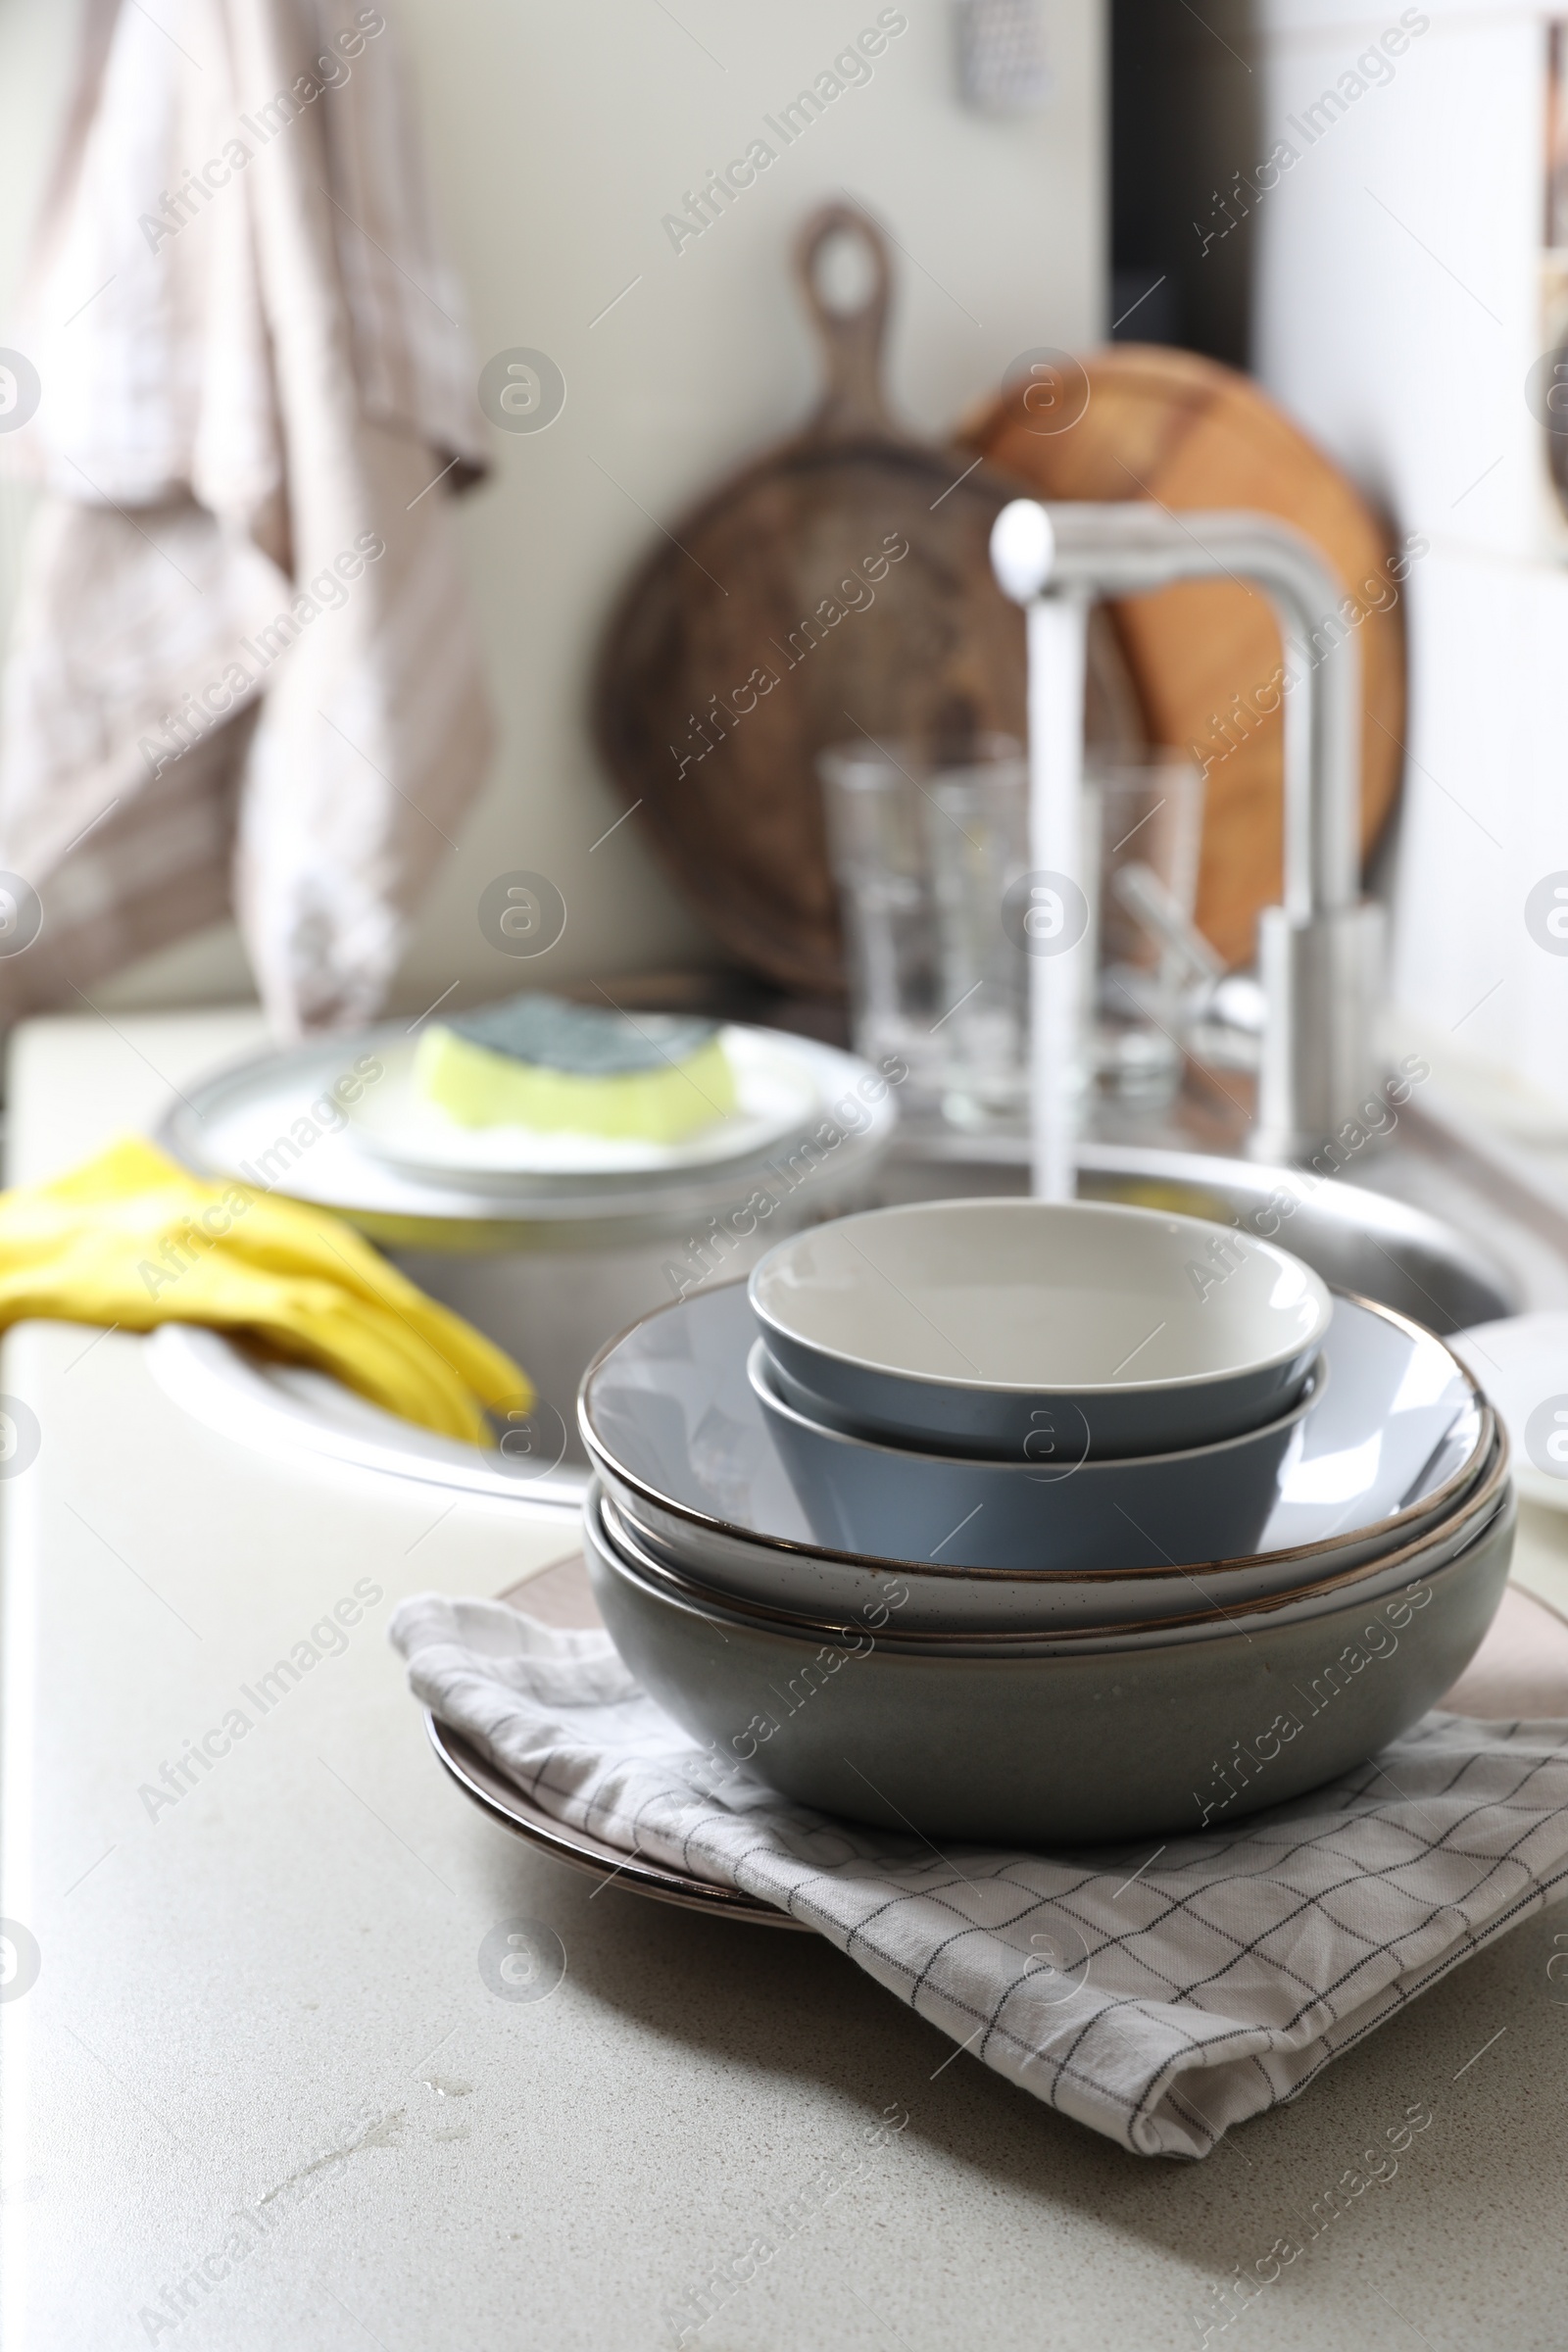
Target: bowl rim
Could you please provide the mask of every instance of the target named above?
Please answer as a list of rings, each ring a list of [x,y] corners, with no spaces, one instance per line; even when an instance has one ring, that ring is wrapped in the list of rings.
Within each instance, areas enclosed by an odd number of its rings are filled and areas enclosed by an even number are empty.
[[[834,1348],[788,1328],[760,1302],[758,1286],[770,1261],[820,1234],[825,1228],[811,1225],[775,1243],[746,1277],[751,1307],[763,1331],[822,1361],[917,1388],[950,1390],[974,1397],[1060,1399],[1153,1397],[1215,1387],[1260,1375],[1320,1348],[1332,1316],[1333,1292],[1313,1267],[1270,1239],[1236,1229],[1240,1239],[1280,1265],[1298,1268],[1319,1295],[1313,1331],[1284,1347],[1206,1373],[1139,1381],[1002,1382],[921,1372]],[[1152,1209],[1140,1203],[1087,1200],[1046,1201],[1014,1197],[963,1196],[932,1201],[904,1202],[856,1212],[829,1221],[833,1228],[961,1210],[1062,1216],[1088,1221],[1112,1220],[1184,1227],[1207,1237],[1234,1229],[1183,1212]]]
[[[732,1623],[807,1643],[854,1632],[870,1635],[872,1645],[900,1655],[1037,1656],[1114,1653],[1128,1637],[1211,1628],[1210,1639],[1225,1639],[1232,1628],[1245,1640],[1249,1631],[1237,1621],[1265,1617],[1302,1600],[1343,1592],[1349,1608],[1356,1583],[1417,1558],[1455,1527],[1466,1534],[1458,1549],[1430,1574],[1437,1578],[1455,1566],[1518,1500],[1508,1481],[1507,1444],[1500,1432],[1497,1456],[1480,1488],[1439,1525],[1348,1571],[1221,1608],[1070,1630],[914,1629],[888,1637],[881,1630],[838,1619],[797,1615],[759,1603],[738,1603],[653,1558],[646,1563],[652,1575],[644,1577],[636,1529],[625,1540],[633,1558],[616,1561],[634,1581],[646,1582],[658,1596],[707,1622]],[[623,1523],[612,1497],[595,1478],[584,1500],[584,1522],[603,1524],[607,1506],[618,1530]],[[600,1536],[603,1546],[614,1556],[617,1540]]]
[[[647,1502],[676,1519],[746,1546],[882,1573],[1039,1582],[1079,1582],[1163,1572],[1110,1568],[1077,1573],[1065,1570],[969,1569],[934,1561],[919,1562],[844,1550],[794,1538],[765,1536],[664,1495],[625,1468],[593,1429],[588,1405],[592,1384],[611,1356],[634,1333],[656,1319],[691,1305],[697,1299],[739,1288],[749,1279],[739,1275],[728,1282],[709,1285],[637,1317],[601,1347],[586,1369],[578,1390],[577,1422],[589,1458]],[[1447,1353],[1479,1413],[1477,1440],[1466,1458],[1433,1494],[1381,1521],[1275,1551],[1191,1563],[1169,1573],[1220,1573],[1309,1558],[1445,1510],[1474,1485],[1494,1436],[1501,1438],[1507,1459],[1507,1436],[1479,1383],[1447,1345],[1412,1318],[1359,1294],[1335,1289],[1330,1294],[1378,1316],[1416,1340],[1433,1342]]]
[[[1302,1391],[1289,1410],[1254,1428],[1190,1447],[1168,1447],[1157,1453],[1082,1458],[1070,1471],[1056,1477],[1043,1475],[1043,1465],[1029,1461],[939,1453],[930,1448],[904,1446],[889,1439],[840,1430],[817,1420],[775,1393],[761,1368],[771,1362],[766,1340],[759,1336],[748,1352],[746,1368],[749,1385],[764,1410],[796,1423],[811,1435],[858,1451],[889,1456],[896,1463],[912,1461],[979,1472],[1003,1472],[1036,1485],[1057,1485],[1087,1473],[1108,1474],[1183,1460],[1204,1461],[1276,1437],[1296,1424],[1321,1396],[1328,1386],[1328,1368],[1319,1353],[1307,1370]]]

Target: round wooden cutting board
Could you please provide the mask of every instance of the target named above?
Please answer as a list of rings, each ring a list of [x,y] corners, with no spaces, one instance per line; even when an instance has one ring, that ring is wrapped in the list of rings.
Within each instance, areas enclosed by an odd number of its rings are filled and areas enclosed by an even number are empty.
[[[1403,590],[1390,570],[1396,543],[1348,479],[1247,377],[1208,360],[1170,348],[1117,345],[1084,359],[1088,397],[1054,404],[1024,380],[964,419],[963,442],[1044,499],[1108,501],[1151,497],[1171,510],[1252,509],[1290,522],[1315,543],[1357,605],[1364,702],[1362,737],[1362,849],[1369,852],[1392,808],[1400,773],[1404,710]],[[1222,581],[1184,585],[1109,607],[1152,741],[1209,756],[1198,923],[1232,964],[1252,959],[1257,912],[1282,897],[1283,714],[1250,715],[1247,707],[1273,676],[1281,659],[1278,631],[1264,596],[1243,585]],[[1054,416],[1082,408],[1076,419],[1053,431]]]
[[[816,415],[799,435],[762,457],[670,526],[623,592],[603,640],[592,694],[598,749],[671,878],[735,956],[789,988],[822,996],[844,988],[837,896],[829,863],[816,754],[836,742],[898,738],[960,760],[978,732],[1024,733],[1026,687],[1023,617],[994,583],[989,530],[1017,486],[966,453],[930,447],[902,432],[884,408],[879,368],[892,273],[885,240],[862,212],[832,205],[806,223],[795,255],[799,284],[822,344],[827,389]],[[1142,740],[1142,721],[1112,631],[1103,624],[1092,637],[1089,719],[1096,738],[1130,749]],[[872,291],[858,309],[829,308],[817,276],[824,246],[847,236],[862,241],[871,260]]]

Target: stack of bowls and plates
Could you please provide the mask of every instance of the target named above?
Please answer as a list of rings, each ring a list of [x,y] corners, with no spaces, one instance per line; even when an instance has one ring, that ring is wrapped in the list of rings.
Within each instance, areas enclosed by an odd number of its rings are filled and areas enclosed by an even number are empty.
[[[1432,1333],[1383,1305],[1339,1294],[1282,1249],[1236,1230],[1138,1206],[992,1200],[930,1202],[841,1218],[780,1241],[742,1283],[706,1290],[647,1317],[599,1354],[580,1390],[579,1426],[595,1471],[584,1513],[589,1566],[604,1620],[633,1672],[720,1767],[743,1765],[794,1800],[924,1838],[1081,1845],[1221,1827],[1332,1780],[1409,1727],[1461,1674],[1496,1610],[1507,1575],[1515,1520],[1504,1436],[1465,1366]]]

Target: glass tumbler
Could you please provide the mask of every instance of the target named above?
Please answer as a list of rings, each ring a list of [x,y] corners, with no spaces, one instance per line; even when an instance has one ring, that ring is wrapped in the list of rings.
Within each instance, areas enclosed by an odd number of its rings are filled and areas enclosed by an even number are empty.
[[[1179,754],[1154,751],[1134,760],[1090,759],[1085,769],[1085,829],[1097,844],[1099,955],[1088,1054],[1098,1088],[1127,1099],[1168,1100],[1180,1083],[1183,1058],[1184,986],[1204,944],[1195,940],[1194,925],[1202,826],[1203,783],[1199,769]]]
[[[1030,961],[1005,932],[1003,904],[1010,887],[1030,872],[1028,761],[1015,739],[979,736],[962,760],[944,763],[911,743],[864,740],[820,754],[830,851],[844,913],[856,1049],[871,1060],[900,1054],[910,1068],[906,1104],[962,1131],[1019,1133],[1028,1125]],[[1187,1011],[1183,990],[1206,951],[1192,929],[1201,837],[1202,780],[1182,756],[1154,751],[1134,760],[1090,757],[1086,764],[1079,871],[1088,904],[1091,985],[1085,986],[1081,1042],[1072,1078],[1086,1104],[1090,1090],[1151,1104],[1169,1099],[1180,1083]]]
[[[1010,882],[1027,869],[1027,770],[1021,746],[1009,736],[980,735],[960,760],[945,762],[911,742],[864,740],[820,754],[831,857],[844,912],[856,1048],[870,1059],[897,1053],[909,1064],[912,1103],[964,1127],[1016,1122],[1026,1113],[1028,966],[1004,936],[1001,902]]]

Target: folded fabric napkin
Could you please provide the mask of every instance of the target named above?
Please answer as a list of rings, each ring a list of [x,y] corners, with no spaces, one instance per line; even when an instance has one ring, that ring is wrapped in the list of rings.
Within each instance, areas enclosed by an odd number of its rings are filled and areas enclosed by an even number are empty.
[[[638,1688],[605,1633],[552,1630],[502,1603],[422,1594],[404,1601],[389,1626],[418,1698],[554,1816],[618,1846],[774,1904],[814,1928],[956,2042],[1050,2104],[1142,2155],[1203,2157],[1228,2128],[1301,2092],[1322,2068],[1476,1950],[1568,1888],[1568,1723],[1485,1723],[1437,1712],[1338,1783],[1227,1830],[1109,1851],[1040,1854],[934,1846],[807,1810],[702,1749]]]
[[[124,1138],[64,1178],[0,1194],[0,1329],[33,1316],[144,1331],[171,1320],[231,1328],[288,1358],[322,1368],[382,1408],[445,1436],[480,1446],[491,1442],[482,1408],[526,1413],[533,1401],[532,1386],[514,1361],[466,1322],[422,1294],[343,1221],[326,1212],[237,1183],[205,1185],[141,1138]]]

